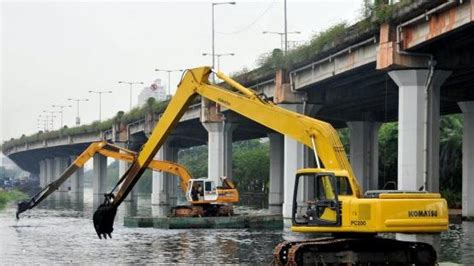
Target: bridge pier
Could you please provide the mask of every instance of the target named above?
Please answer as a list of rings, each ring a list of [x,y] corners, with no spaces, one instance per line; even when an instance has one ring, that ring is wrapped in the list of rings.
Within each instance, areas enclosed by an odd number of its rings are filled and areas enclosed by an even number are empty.
[[[218,185],[220,185],[220,181],[219,177],[224,176],[232,178],[232,134],[236,127],[235,124],[223,122],[203,122],[202,124],[208,132],[208,178],[214,181]]]
[[[117,181],[124,175],[130,166],[131,164],[125,161],[120,160],[116,160],[118,163],[118,177]],[[136,184],[127,196],[124,201],[127,202],[133,202],[133,204],[137,204],[137,196],[138,198],[137,191],[137,187]],[[119,146],[126,147],[126,145],[122,144],[118,144]]]
[[[472,137],[474,134],[474,101],[467,102],[460,102],[458,103],[463,113],[463,128],[462,151],[462,214],[463,218],[470,220],[474,220],[474,194],[471,192],[474,191],[474,164],[471,162],[474,162],[474,141]]]
[[[284,189],[283,185],[284,177],[284,139],[283,135],[276,133],[269,133],[268,136],[270,144],[270,150],[269,189],[269,212],[277,214],[282,214],[282,205],[284,201]]]
[[[152,204],[152,212],[153,216],[165,216],[169,214],[170,208],[177,205],[178,193],[178,184],[179,180],[173,175],[162,172],[153,171],[152,190],[151,200]],[[166,141],[156,155],[154,159],[159,160],[163,160],[175,162],[177,161],[178,148],[172,146],[170,141]]]
[[[104,193],[108,193],[107,188],[107,158],[99,154],[95,154],[93,158],[93,182],[92,180],[93,186],[93,205],[95,209],[103,202],[104,198]]]
[[[54,167],[52,173],[53,173],[52,177],[52,181],[57,180],[67,167],[69,164],[69,158],[67,157],[56,157],[53,159],[53,163]],[[68,179],[59,187],[55,193],[53,193],[53,197],[61,202],[65,202],[69,199],[67,198],[70,185],[70,179]]]
[[[51,183],[54,179],[54,159],[50,158],[47,158],[43,161],[45,161],[45,178],[46,184],[47,184]]]
[[[389,72],[390,76],[399,87],[399,124],[398,147],[398,189],[403,190],[418,190],[421,188],[433,192],[439,192],[439,140],[440,100],[440,88],[443,83],[451,73],[446,71],[434,71],[428,95],[426,95],[426,85],[430,75],[429,70],[419,69],[421,70],[398,70]],[[397,239],[411,241],[418,241],[430,243],[439,251],[440,245],[440,238],[439,234],[397,234]],[[428,116],[425,112],[425,108],[428,108]]]
[[[304,167],[304,145],[295,140],[288,136],[284,136],[284,158],[283,162],[284,184],[284,197],[283,208],[282,213],[284,218],[291,218],[292,216],[293,197],[294,191],[295,177],[297,170]],[[282,107],[295,112],[302,113],[303,111],[303,104],[286,104]]]
[[[428,191],[439,192],[439,140],[440,100],[440,88],[443,83],[451,73],[446,71],[435,71],[431,84],[428,102],[425,101],[426,94],[425,89],[429,74],[429,70],[400,70],[388,72],[390,76],[399,87],[399,128],[398,151],[398,189],[405,190],[417,190],[423,186]],[[426,103],[429,107],[428,114],[428,121],[425,121],[425,113]],[[426,168],[426,180],[423,180],[424,172]],[[428,133],[423,132],[426,125]],[[427,149],[427,157],[423,154]]]
[[[78,169],[72,174],[72,175],[70,179],[71,180],[70,191],[71,197],[76,203],[83,202],[84,196],[84,168],[82,167]],[[75,160],[77,156],[71,156],[70,159],[72,163]]]
[[[47,177],[46,162],[45,160],[41,160],[40,162],[39,160],[39,184],[41,188],[44,188],[47,184]]]
[[[355,175],[362,188],[362,192],[369,190],[374,190],[379,188],[378,179],[378,131],[380,127],[380,123],[367,121],[352,121],[347,123],[350,130],[350,161]]]

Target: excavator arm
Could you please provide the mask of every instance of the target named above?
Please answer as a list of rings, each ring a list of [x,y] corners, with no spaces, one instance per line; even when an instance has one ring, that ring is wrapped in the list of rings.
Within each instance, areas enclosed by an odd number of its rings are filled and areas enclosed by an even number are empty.
[[[78,169],[83,167],[88,160],[96,154],[100,154],[104,156],[132,163],[135,159],[137,154],[135,152],[116,145],[108,143],[104,141],[94,142],[76,158],[68,168],[55,180],[47,185],[36,194],[29,200],[18,203],[18,207],[16,215],[17,219],[19,219],[19,215],[24,212],[35,207],[55,191]],[[153,160],[149,163],[148,168],[157,171],[163,171],[180,177],[180,185],[183,191],[187,191],[188,182],[191,178],[191,176],[187,169],[177,163],[166,161]]]
[[[209,84],[208,77],[212,71],[208,66],[187,70],[167,108],[161,117],[148,140],[144,145],[137,158],[118,183],[123,182],[120,188],[116,194],[110,193],[102,204],[94,214],[94,226],[99,237],[109,235],[113,230],[113,221],[117,208],[126,197],[138,180],[156,153],[161,147],[169,134],[178,122],[194,98],[199,95],[246,117],[271,129],[297,140],[315,151],[317,160],[322,162],[325,168],[332,169],[342,169],[347,171],[349,179],[356,195],[360,196],[359,186],[349,163],[342,144],[334,128],[328,123],[287,110],[274,104],[270,101],[261,98],[253,91],[243,86],[220,72],[216,73],[218,77],[231,86],[232,90]]]

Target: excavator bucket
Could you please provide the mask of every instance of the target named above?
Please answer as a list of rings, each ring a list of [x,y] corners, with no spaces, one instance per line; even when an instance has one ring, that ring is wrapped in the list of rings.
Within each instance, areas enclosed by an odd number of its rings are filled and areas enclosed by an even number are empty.
[[[112,239],[111,233],[113,232],[113,225],[117,210],[117,207],[113,205],[111,199],[113,199],[113,194],[104,194],[105,198],[104,203],[100,205],[93,215],[93,219],[94,227],[99,238],[102,239],[103,236],[107,240],[107,236]]]
[[[31,208],[32,204],[31,205],[31,200],[27,200],[29,201],[22,201],[18,202],[17,207],[16,218],[19,219],[19,215],[25,211]]]

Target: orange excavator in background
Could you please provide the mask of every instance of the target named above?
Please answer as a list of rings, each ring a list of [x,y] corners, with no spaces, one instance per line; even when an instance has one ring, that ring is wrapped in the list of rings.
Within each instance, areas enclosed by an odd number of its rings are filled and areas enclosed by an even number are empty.
[[[437,193],[430,193],[422,191],[376,191],[363,194],[350,165],[342,144],[335,129],[329,124],[320,120],[287,110],[275,104],[266,97],[259,95],[219,72],[215,74],[230,87],[225,88],[209,83],[208,78],[212,71],[208,66],[187,70],[176,91],[149,138],[127,171],[119,181],[120,189],[105,195],[104,203],[98,207],[93,216],[94,227],[99,237],[110,237],[117,209],[139,179],[195,97],[199,96],[216,103],[274,131],[292,138],[310,148],[314,153],[316,168],[299,169],[295,174],[295,185],[291,188],[284,188],[294,190],[291,231],[307,233],[331,233],[333,237],[311,239],[304,241],[284,241],[275,248],[274,255],[276,264],[361,264],[365,265],[380,264],[415,264],[430,265],[436,262],[437,256],[433,247],[428,244],[416,242],[407,242],[377,237],[377,233],[437,233],[448,230],[448,211],[446,201]],[[297,156],[292,153],[285,156]]]
[[[239,194],[234,184],[229,180],[223,177],[223,187],[217,187],[214,181],[203,178],[197,179],[193,179],[191,175],[185,167],[174,162],[153,160],[148,163],[148,168],[155,171],[161,171],[172,174],[180,178],[180,187],[185,194],[189,205],[185,205],[174,207],[172,215],[177,216],[228,216],[233,215],[233,210],[232,203],[239,202]],[[77,157],[69,167],[54,181],[48,184],[40,191],[29,200],[18,203],[18,207],[16,215],[18,219],[20,214],[35,207],[61,186],[76,170],[83,167],[87,161],[96,154],[100,154],[104,156],[131,163],[136,160],[137,153],[119,146],[103,141],[93,143]],[[193,199],[192,192],[193,189],[197,190],[199,186],[202,190]]]

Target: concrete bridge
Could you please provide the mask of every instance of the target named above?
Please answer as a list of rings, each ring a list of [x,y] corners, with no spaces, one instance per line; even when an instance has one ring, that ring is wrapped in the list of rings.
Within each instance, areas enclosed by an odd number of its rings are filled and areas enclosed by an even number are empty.
[[[335,128],[350,127],[350,159],[356,175],[364,190],[380,188],[384,184],[378,184],[378,129],[382,123],[399,121],[398,166],[398,189],[417,190],[423,186],[430,191],[439,191],[439,127],[440,115],[462,113],[464,118],[463,157],[463,216],[474,217],[474,196],[468,192],[474,190],[474,165],[469,163],[474,161],[474,139],[468,137],[474,135],[474,36],[474,1],[433,1],[419,0],[396,11],[387,22],[359,30],[352,28],[344,39],[301,62],[296,63],[287,69],[268,71],[255,70],[240,78],[243,84],[265,94],[275,102],[288,109],[330,122]],[[281,135],[227,110],[221,110],[222,116],[217,113],[214,105],[204,106],[198,103],[189,108],[167,142],[157,155],[156,159],[176,161],[179,149],[205,144],[209,146],[209,178],[217,180],[221,175],[232,176],[232,141],[268,137],[270,142],[270,182],[269,205],[273,211],[282,212],[284,217],[290,217],[295,170],[313,165],[312,154],[302,145],[291,139]],[[137,149],[144,143],[160,116],[149,114],[145,119],[128,124],[117,124],[107,131],[21,144],[9,148],[3,151],[21,167],[39,176],[41,186],[57,177],[71,159],[94,140],[105,139]],[[177,184],[173,177],[160,173],[154,173],[152,204],[168,206],[176,204]],[[94,159],[94,195],[99,200],[105,191],[106,159],[97,155]],[[61,189],[81,194],[81,172]],[[120,174],[125,171],[126,165],[121,163]]]

